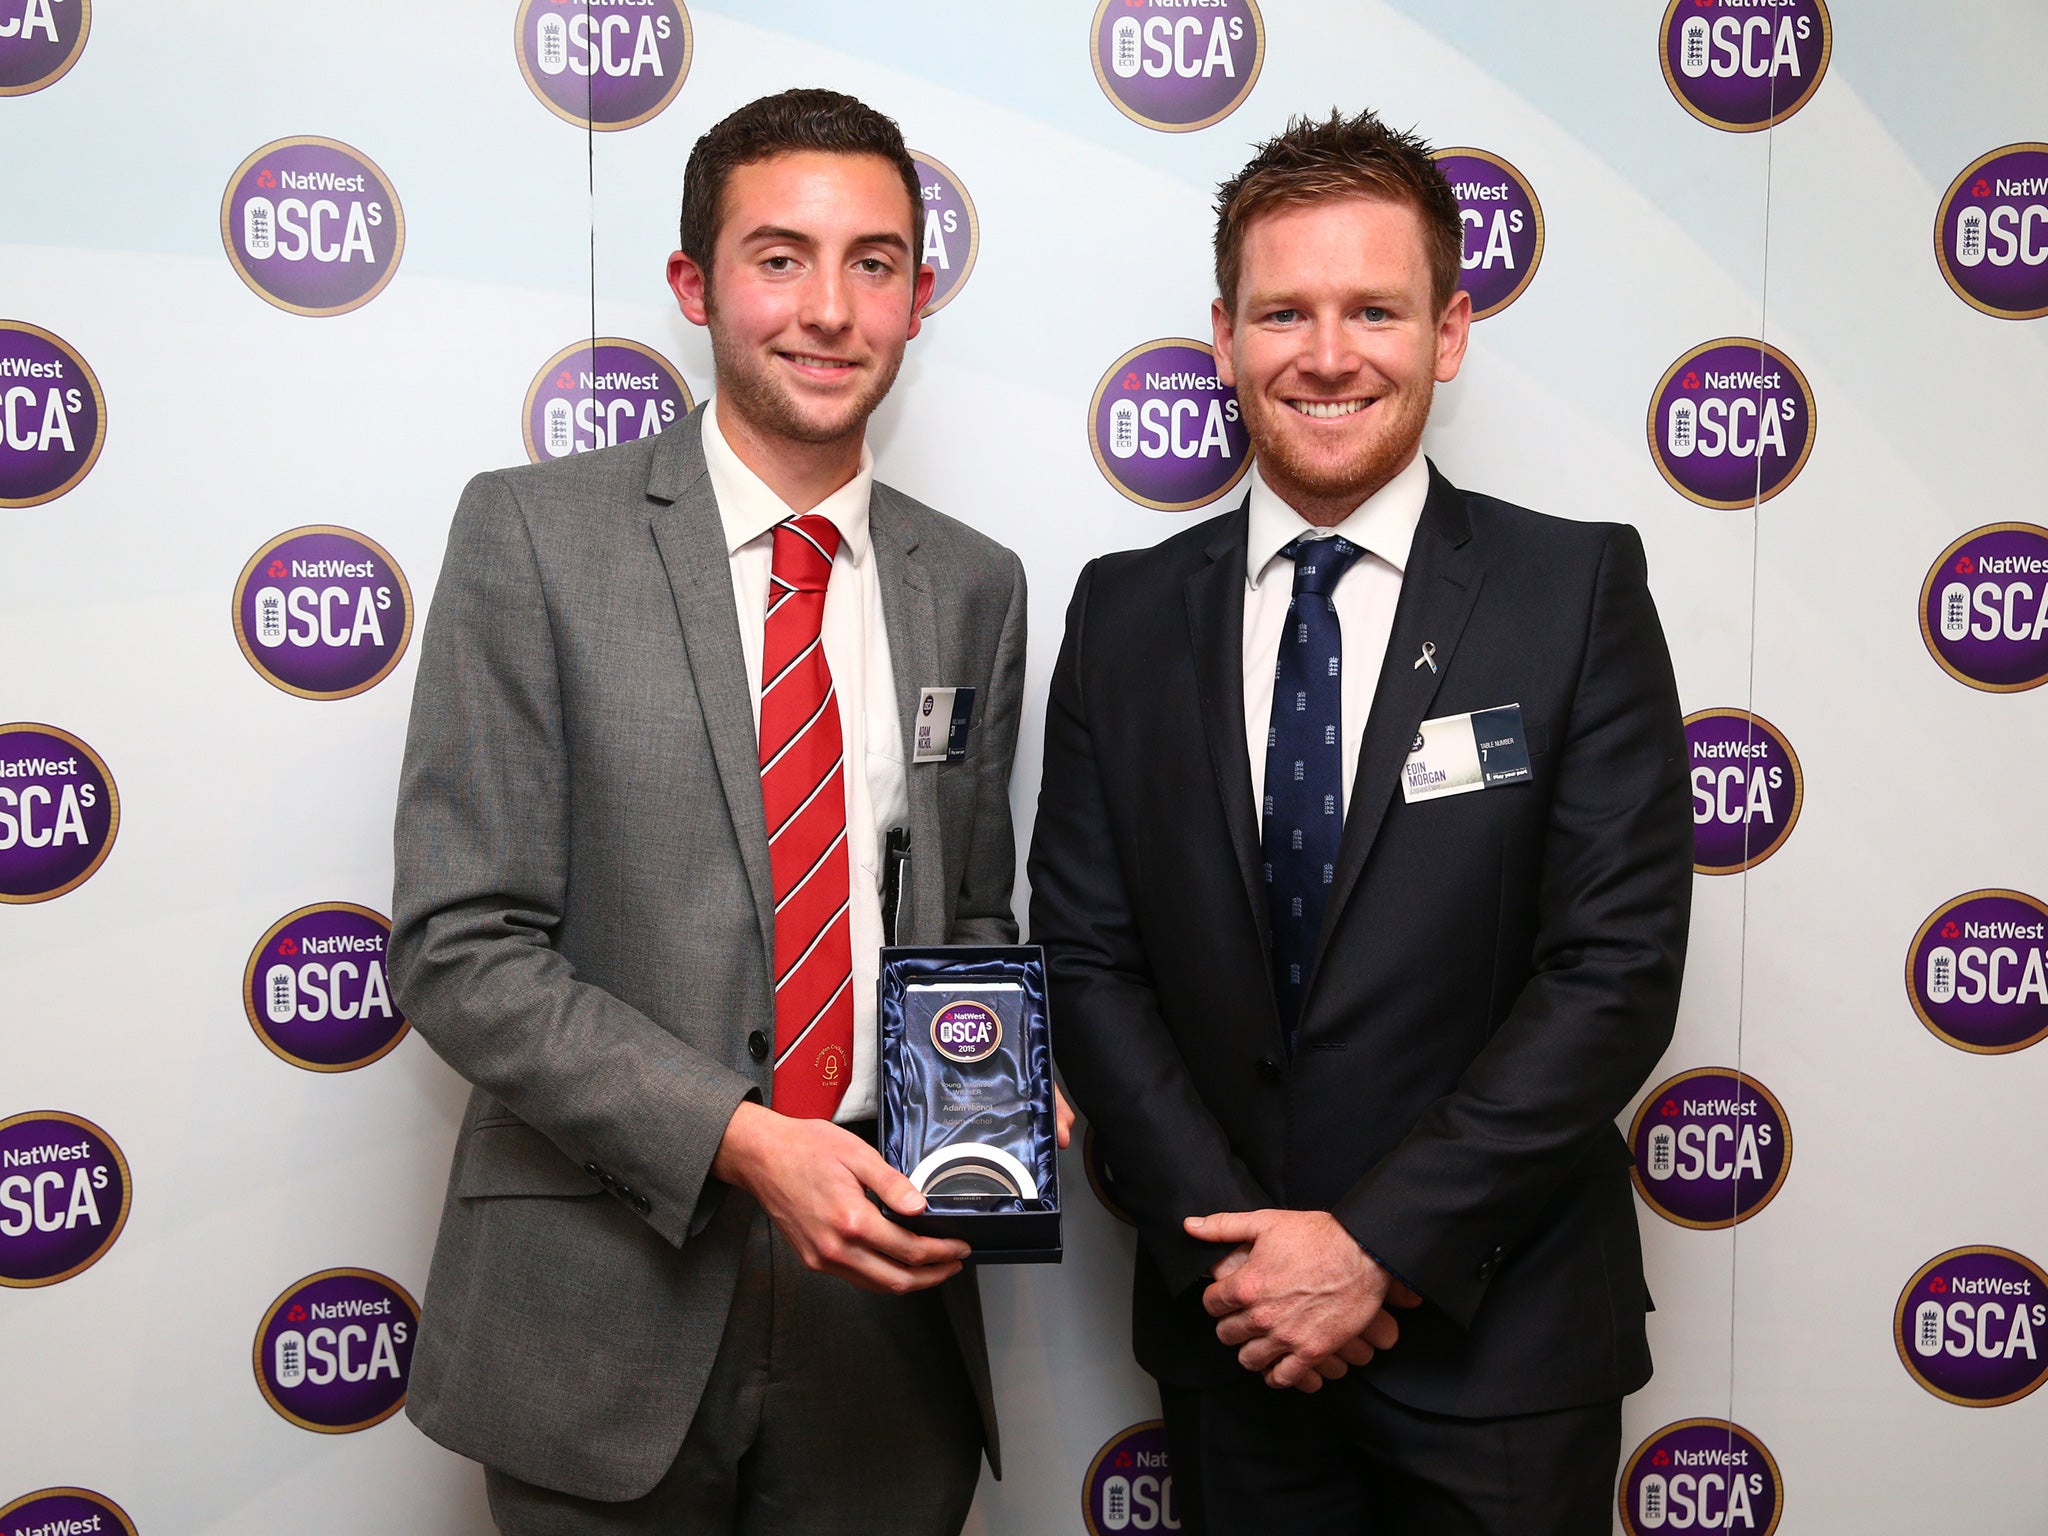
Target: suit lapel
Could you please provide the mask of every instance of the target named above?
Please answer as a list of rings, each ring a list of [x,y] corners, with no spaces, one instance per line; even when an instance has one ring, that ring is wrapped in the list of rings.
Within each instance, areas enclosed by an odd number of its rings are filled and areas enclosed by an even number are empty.
[[[1211,562],[1187,579],[1186,596],[1202,724],[1229,834],[1262,948],[1271,950],[1258,824],[1247,755],[1243,677],[1243,617],[1246,584],[1247,502],[1232,515],[1207,551]]]
[[[911,764],[915,714],[921,688],[941,678],[935,603],[918,550],[918,531],[885,485],[874,484],[870,504],[870,549],[874,558],[897,697],[900,735],[898,746],[905,769],[910,851],[908,919],[898,943],[944,942],[944,900],[937,767]],[[886,837],[887,828],[877,828],[878,838]]]
[[[760,781],[759,749],[734,597],[724,527],[702,458],[700,409],[659,437],[648,481],[652,534],[668,580],[683,634],[692,679],[755,905],[765,955],[773,955],[773,885]]]
[[[1420,724],[1454,658],[1457,645],[1480,588],[1483,571],[1471,546],[1471,530],[1461,494],[1431,466],[1429,492],[1405,570],[1393,626],[1361,744],[1357,772],[1342,835],[1338,864],[1319,942],[1319,956],[1365,867]],[[1426,644],[1432,647],[1434,667],[1420,660]]]

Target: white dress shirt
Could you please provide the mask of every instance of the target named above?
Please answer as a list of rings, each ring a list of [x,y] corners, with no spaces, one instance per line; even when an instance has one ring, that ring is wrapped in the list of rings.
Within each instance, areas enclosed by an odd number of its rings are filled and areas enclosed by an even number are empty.
[[[1419,450],[1409,465],[1335,527],[1312,526],[1270,488],[1255,464],[1250,487],[1246,590],[1243,617],[1243,684],[1246,734],[1256,823],[1263,796],[1276,662],[1292,594],[1294,564],[1280,553],[1297,538],[1343,536],[1366,551],[1340,577],[1333,594],[1343,646],[1340,689],[1343,807],[1348,815],[1363,733],[1388,644],[1410,548],[1428,493],[1428,465]]]
[[[842,535],[826,590],[821,639],[835,688],[842,733],[851,897],[849,911],[852,964],[853,1034],[850,1081],[833,1119],[841,1124],[875,1117],[878,1105],[877,981],[882,937],[880,894],[884,832],[908,819],[907,776],[892,666],[875,560],[870,557],[869,514],[873,456],[864,444],[855,478],[808,511],[828,519]],[[702,439],[705,462],[724,528],[758,741],[762,661],[775,525],[796,514],[737,455],[719,430],[716,401],[704,413]]]

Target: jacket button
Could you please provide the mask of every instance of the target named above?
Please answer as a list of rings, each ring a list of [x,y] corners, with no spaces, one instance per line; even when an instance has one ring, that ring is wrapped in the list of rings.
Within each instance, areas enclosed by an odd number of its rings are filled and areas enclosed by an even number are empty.
[[[750,1032],[747,1041],[747,1048],[750,1055],[756,1061],[766,1060],[770,1048],[767,1036],[760,1029]]]
[[[636,1195],[632,1201],[632,1207],[636,1212],[644,1217],[651,1212],[651,1203],[643,1196]]]
[[[584,1165],[584,1171],[595,1178],[602,1178],[602,1171],[596,1163],[587,1161]]]
[[[1282,1070],[1278,1062],[1269,1057],[1260,1059],[1257,1065],[1259,1076],[1268,1083],[1277,1084],[1282,1080]]]

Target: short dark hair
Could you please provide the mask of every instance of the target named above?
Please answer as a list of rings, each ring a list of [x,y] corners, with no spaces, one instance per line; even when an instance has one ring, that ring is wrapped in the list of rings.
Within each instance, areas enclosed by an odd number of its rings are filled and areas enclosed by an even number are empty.
[[[1427,142],[1414,133],[1392,130],[1368,109],[1347,118],[1334,108],[1327,122],[1294,117],[1281,134],[1260,145],[1252,161],[1218,189],[1214,268],[1219,293],[1226,306],[1235,313],[1245,230],[1256,216],[1278,207],[1303,205],[1333,198],[1362,197],[1406,203],[1415,209],[1422,223],[1435,305],[1440,311],[1457,290],[1461,272],[1463,228],[1458,203]]]
[[[921,233],[922,193],[918,174],[896,122],[853,97],[826,89],[800,88],[756,99],[727,116],[698,139],[686,164],[680,219],[680,249],[708,275],[721,219],[723,194],[732,170],[786,153],[808,151],[878,156],[899,170],[909,200],[912,250],[915,255]]]

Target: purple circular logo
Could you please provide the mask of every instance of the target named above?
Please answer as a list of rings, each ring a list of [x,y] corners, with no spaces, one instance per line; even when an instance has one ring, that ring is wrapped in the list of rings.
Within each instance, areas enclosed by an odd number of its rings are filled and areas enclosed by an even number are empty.
[[[1935,249],[1942,273],[1953,291],[1973,308],[2002,319],[2025,320],[2048,315],[2048,143],[2032,142],[2007,145],[1973,161],[1951,184],[1940,205],[1935,232]]]
[[[532,462],[539,463],[656,434],[694,409],[693,397],[675,366],[653,349],[623,338],[603,337],[593,343],[579,342],[558,352],[536,374],[526,395],[524,422],[526,448]]]
[[[1698,1418],[1667,1425],[1645,1440],[1623,1466],[1618,1495],[1622,1529],[1629,1536],[1669,1530],[1720,1529],[1771,1536],[1783,1515],[1783,1488],[1778,1466],[1766,1447],[1746,1430],[1726,1420]]]
[[[984,1005],[969,1000],[947,1004],[933,1016],[931,1035],[935,1047],[944,1058],[962,1064],[971,1064],[984,1060],[995,1052],[1002,1039],[1002,1026],[999,1016]]]
[[[1470,148],[1438,150],[1435,159],[1456,196],[1464,229],[1461,285],[1471,295],[1474,321],[1495,315],[1519,298],[1534,276],[1544,249],[1544,224],[1541,208],[1530,182],[1508,161],[1487,151]]]
[[[70,71],[85,47],[91,26],[91,0],[21,0],[0,22],[0,97],[24,95],[46,88]]]
[[[110,1136],[81,1116],[55,1111],[33,1111],[0,1120],[0,1287],[35,1288],[67,1280],[95,1264],[113,1246],[128,1219],[133,1185],[125,1158]]]
[[[1757,714],[1739,709],[1709,709],[1685,717],[1695,828],[1695,873],[1713,875],[1733,874],[1752,869],[1777,851],[1791,835],[1803,803],[1803,777],[1797,757],[1785,735]]]
[[[1083,1162],[1089,1185],[1097,1200],[1112,1217],[1129,1227],[1137,1225],[1118,1196],[1114,1174],[1101,1152],[1094,1127],[1091,1123],[1084,1128],[1082,1147]]]
[[[282,1059],[315,1072],[341,1072],[369,1065],[390,1052],[408,1032],[408,1022],[392,1002],[387,969],[389,921],[369,908],[332,901],[302,908],[274,924],[252,952],[245,971],[243,1000],[249,1021],[263,1044]]]
[[[1145,126],[1165,132],[1184,132],[1206,127],[1229,115],[1246,99],[1260,75],[1265,51],[1264,25],[1255,0],[1211,0],[1199,11],[1178,0],[1101,0],[1092,23],[1092,59],[1099,86],[1122,114]]]
[[[0,508],[32,507],[62,496],[82,481],[96,463],[104,443],[106,420],[105,399],[95,374],[75,349],[51,332],[25,322],[0,320]]]
[[[979,251],[979,225],[975,207],[960,178],[940,161],[913,150],[913,159],[921,184],[923,232],[920,260],[934,269],[936,280],[931,299],[920,315],[928,318],[952,300],[970,276]]]
[[[1937,663],[1956,680],[1988,692],[2021,692],[2048,682],[2048,530],[2028,523],[2000,523],[1973,530],[1948,546],[1930,569],[1921,593],[1920,623],[1923,639]]]
[[[269,304],[302,316],[330,316],[350,312],[373,299],[393,277],[405,247],[404,215],[394,186],[371,160],[346,144],[320,137],[294,137],[267,144],[246,159],[231,178],[222,202],[221,231],[228,257],[243,281]]]
[[[2042,1353],[2042,1336],[2048,1332],[2048,1277],[2034,1262],[2013,1251],[1993,1247],[1969,1247],[1948,1251],[1919,1270],[1901,1293],[1895,1313],[1894,1341],[1907,1372],[1925,1389],[1948,1402],[1968,1407],[1995,1407],[2023,1398],[2040,1386],[2048,1368]]]
[[[1763,1085],[1730,1069],[1699,1068],[1674,1077],[1651,1092],[1637,1112],[1629,1135],[1636,1162],[1631,1173],[1640,1196],[1658,1215],[1678,1225],[1696,1229],[1721,1229],[1750,1218],[1775,1198],[1789,1171],[1792,1146],[1788,1120],[1781,1104]]]
[[[1918,929],[1908,955],[1906,985],[1914,1010],[1930,1031],[1950,1045],[1977,1054],[2001,1054],[2021,1050],[2048,1036],[2048,905],[2019,891],[1994,889],[1971,892],[1943,904]]]
[[[1702,506],[1723,510],[1747,509],[1778,494],[1799,474],[1813,448],[1815,416],[1812,392],[1802,372],[1779,349],[1752,339],[1727,337],[1693,348],[1668,369],[1653,394],[1647,427],[1651,455],[1669,485]]]
[[[679,0],[520,0],[515,23],[515,47],[523,76],[535,96],[555,115],[579,127],[609,132],[634,127],[658,115],[672,102],[688,74],[693,56],[693,34],[687,11]]]
[[[1100,471],[1125,497],[1156,510],[1178,512],[1204,507],[1233,488],[1249,468],[1249,441],[1234,388],[1219,381],[1213,347],[1188,338],[1169,338],[1146,343],[1124,354],[1103,376],[1093,395],[1089,424],[1090,445]]]
[[[65,895],[98,871],[113,846],[120,820],[118,793],[106,764],[84,741],[69,732],[37,722],[0,724],[0,904],[32,904]]]
[[[1086,1474],[1082,1491],[1084,1523],[1089,1536],[1107,1536],[1128,1531],[1176,1531],[1182,1529],[1180,1509],[1175,1493],[1163,1421],[1155,1420],[1133,1425],[1111,1438],[1096,1454]]]
[[[44,1488],[0,1507],[0,1530],[11,1536],[137,1536],[136,1528],[123,1509],[103,1495],[78,1487]]]
[[[1768,9],[1757,8],[1753,0],[1671,0],[1662,23],[1660,55],[1665,80],[1677,101],[1698,120],[1729,132],[1753,132],[1783,122],[1805,105],[1824,78],[1831,52],[1832,32],[1825,0],[1774,0]]]
[[[387,1277],[365,1269],[337,1268],[306,1277],[273,1301],[259,1328],[253,1350],[256,1380],[265,1398],[280,1415],[300,1427],[322,1433],[348,1433],[372,1427],[396,1413],[404,1403],[418,1321],[418,1306],[405,1290]]]
[[[336,526],[307,526],[279,535],[260,548],[243,569],[236,586],[233,618],[237,641],[250,664],[272,685],[302,698],[325,700],[348,698],[378,684],[395,668],[408,645],[414,619],[409,587],[401,570],[382,547],[359,533]]]

